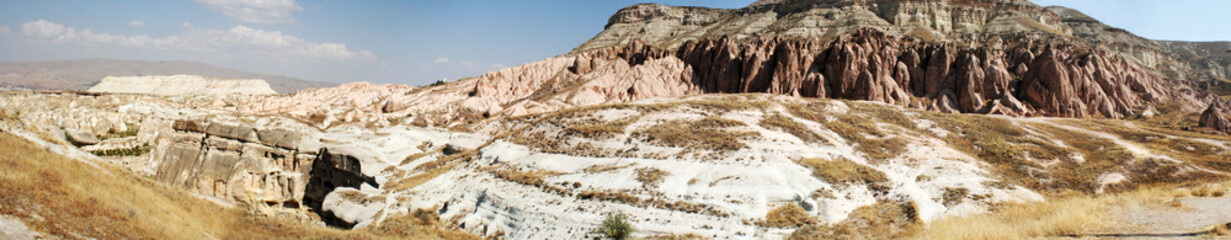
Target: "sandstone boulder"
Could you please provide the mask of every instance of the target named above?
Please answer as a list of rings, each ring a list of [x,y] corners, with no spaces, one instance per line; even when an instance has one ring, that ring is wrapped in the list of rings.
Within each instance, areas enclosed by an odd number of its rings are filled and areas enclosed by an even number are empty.
[[[1231,123],[1224,113],[1226,110],[1223,104],[1220,100],[1214,99],[1207,109],[1201,114],[1199,126],[1211,128],[1220,131],[1226,131],[1231,130]]]
[[[84,131],[73,129],[65,129],[65,133],[67,140],[75,145],[80,146],[94,145],[99,143],[100,141],[98,137],[92,133]]]

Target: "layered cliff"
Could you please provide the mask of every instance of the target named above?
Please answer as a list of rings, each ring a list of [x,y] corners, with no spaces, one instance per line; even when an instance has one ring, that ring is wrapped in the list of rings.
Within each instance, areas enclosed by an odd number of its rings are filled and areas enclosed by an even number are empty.
[[[943,112],[983,113],[1016,116],[1108,117],[1115,118],[1133,116],[1157,103],[1173,103],[1182,111],[1198,111],[1207,104],[1179,81],[1187,65],[1171,58],[1164,46],[1101,23],[1072,9],[1040,7],[1025,1],[916,1],[786,0],[757,2],[743,9],[717,9],[640,4],[623,9],[612,16],[604,31],[565,55],[502,70],[440,86],[393,91],[377,100],[357,102],[364,109],[380,108],[372,120],[384,124],[380,116],[411,116],[417,123],[449,123],[494,116],[517,116],[548,112],[572,107],[637,100],[646,98],[712,93],[764,92],[806,97],[870,100]]]

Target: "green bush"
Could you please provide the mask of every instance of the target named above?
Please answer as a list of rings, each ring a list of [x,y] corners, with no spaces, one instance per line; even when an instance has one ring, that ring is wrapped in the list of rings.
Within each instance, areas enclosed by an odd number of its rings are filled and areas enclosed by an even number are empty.
[[[148,143],[141,146],[137,146],[132,148],[112,149],[89,151],[91,153],[98,156],[140,156],[150,152],[151,148],[148,148]]]
[[[608,215],[596,233],[601,235],[608,239],[627,239],[635,230],[627,221],[627,216],[622,213]]]

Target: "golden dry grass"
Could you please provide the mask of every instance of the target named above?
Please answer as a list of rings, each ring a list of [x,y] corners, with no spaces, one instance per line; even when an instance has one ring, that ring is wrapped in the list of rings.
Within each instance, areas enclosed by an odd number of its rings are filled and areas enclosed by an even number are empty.
[[[1231,223],[1227,223],[1225,224],[1221,224],[1217,225],[1211,229],[1211,233],[1218,236],[1227,236],[1231,235]]]
[[[884,122],[901,127],[908,130],[915,128],[912,121],[902,113],[889,109],[885,106],[865,103],[850,103],[851,111],[846,114],[825,114],[823,109],[831,103],[823,102],[813,102],[808,104],[787,104],[787,109],[791,114],[797,117],[820,123],[839,135],[847,141],[854,143],[854,148],[874,160],[882,160],[895,157],[905,152],[908,142],[892,133],[884,131],[877,126],[876,122]],[[834,118],[832,120],[825,117]]]
[[[408,177],[399,178],[387,184],[386,189],[391,192],[403,191],[415,187],[435,178],[451,169],[460,162],[452,162],[440,167],[436,168]]]
[[[758,124],[759,125],[767,129],[783,131],[791,134],[799,138],[805,142],[809,142],[824,143],[828,141],[808,128],[808,127],[800,123],[789,117],[777,113],[773,113],[766,117],[762,118]]]
[[[741,149],[748,147],[740,140],[749,138],[760,137],[759,133],[724,129],[728,127],[742,125],[742,122],[712,117],[708,117],[699,121],[674,120],[665,122],[633,132],[632,137],[653,143],[667,146],[720,151],[729,151]]]
[[[183,239],[216,238],[220,239],[287,238],[376,239],[396,236],[367,231],[345,231],[269,217],[254,216],[242,209],[222,206],[138,176],[105,164],[96,167],[49,152],[19,137],[0,132],[0,148],[4,154],[0,154],[0,213],[21,219],[33,230],[52,236],[68,238],[133,239]],[[435,230],[408,229],[414,234],[437,239],[472,239],[463,234],[432,227]]]
[[[811,169],[813,176],[829,183],[838,185],[861,184],[866,184],[871,186],[878,185],[882,185],[888,182],[888,179],[884,173],[873,168],[842,158],[833,160],[817,159],[800,159],[798,163]]]
[[[1143,208],[1155,208],[1170,207],[1177,193],[1175,187],[1151,187],[1128,192],[1095,196],[1087,194],[1072,192],[1056,197],[1045,202],[1029,203],[1011,203],[1001,204],[993,208],[993,212],[989,213],[947,218],[932,222],[927,228],[916,233],[912,238],[917,239],[1024,239],[1045,236],[1080,235],[1101,232],[1115,225],[1116,221],[1111,213]]]
[[[792,203],[790,204],[786,204],[771,210],[765,215],[766,220],[759,225],[767,227],[784,228],[798,227],[816,223],[817,220],[797,204]]]
[[[798,229],[786,238],[795,240],[802,239],[895,239],[907,237],[917,232],[921,225],[917,219],[916,208],[913,202],[890,202],[882,201],[877,203],[859,208],[852,212],[848,218],[836,224],[823,224],[809,225]]]
[[[588,138],[594,138],[598,139],[611,137],[616,135],[625,133],[627,126],[635,122],[640,119],[640,115],[619,119],[614,121],[603,123],[593,123],[576,125],[567,127],[566,130],[569,134],[578,135]]]
[[[651,167],[644,167],[636,169],[637,176],[637,180],[643,183],[643,188],[650,189],[657,188],[668,174],[668,173],[659,169]]]

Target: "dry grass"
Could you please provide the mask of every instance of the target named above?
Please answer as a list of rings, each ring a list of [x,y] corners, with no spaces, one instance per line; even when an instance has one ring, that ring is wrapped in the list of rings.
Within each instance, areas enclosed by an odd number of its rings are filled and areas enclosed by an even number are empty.
[[[744,139],[758,137],[760,133],[744,131],[727,130],[726,127],[743,125],[741,122],[715,117],[708,117],[698,121],[671,120],[644,129],[638,130],[632,134],[633,138],[668,146],[695,149],[702,149],[720,151],[729,151],[746,148],[748,146],[739,140]]]
[[[637,176],[637,180],[643,183],[643,187],[647,189],[651,189],[656,188],[660,185],[664,178],[668,173],[659,169],[651,167],[644,167],[636,169]]]
[[[1213,183],[1209,184],[1204,184],[1198,187],[1192,188],[1180,188],[1176,190],[1175,197],[1221,197],[1225,196],[1228,189],[1224,184],[1216,184]]]
[[[800,123],[789,117],[777,113],[773,113],[763,119],[757,124],[767,129],[783,131],[791,134],[799,138],[805,142],[826,143],[828,141],[808,128],[808,127]]]
[[[644,199],[631,194],[626,191],[602,190],[586,190],[576,194],[577,199],[588,200],[592,199],[595,200],[616,202],[638,207],[646,208],[650,207],[690,213],[696,213],[705,214],[722,217],[730,216],[730,214],[717,210],[709,205],[679,201],[669,202],[660,198]]]
[[[789,112],[797,117],[821,123],[839,135],[844,139],[855,144],[855,149],[863,153],[870,158],[876,160],[883,160],[895,157],[905,152],[908,142],[894,134],[883,131],[877,126],[876,122],[885,122],[908,129],[914,129],[913,124],[909,118],[899,112],[888,110],[887,107],[873,104],[851,104],[851,113],[828,115],[822,113],[824,108],[831,103],[817,102],[806,104],[791,104],[786,106]],[[830,120],[825,117],[830,117],[835,120]]]
[[[811,169],[814,176],[826,182],[838,185],[865,184],[874,187],[887,187],[883,185],[888,184],[888,179],[884,173],[873,168],[860,164],[854,162],[844,158],[840,158],[835,160],[813,159],[807,159],[799,160],[798,163]]]
[[[818,225],[810,225],[798,229],[790,235],[787,239],[897,239],[907,237],[917,232],[921,225],[917,219],[916,208],[913,202],[881,202],[859,208],[852,212],[848,218],[836,224]]]
[[[403,191],[415,187],[435,178],[451,169],[461,162],[452,162],[440,167],[434,168],[425,172],[423,172],[413,176],[399,178],[391,182],[386,184],[386,189],[391,192]]]
[[[426,141],[425,144],[419,146],[424,152],[419,153],[410,155],[403,159],[398,165],[405,165],[410,163],[423,157],[443,152],[446,146],[441,146],[431,150],[426,149]]]
[[[627,167],[627,165],[622,166],[614,164],[598,164],[592,165],[587,167],[583,169],[583,172],[590,174],[594,174],[599,173],[615,170]]]
[[[931,223],[928,228],[914,235],[914,239],[1025,239],[1044,236],[1081,235],[1101,231],[1116,224],[1110,213],[1148,207],[1168,207],[1176,191],[1163,187],[1151,187],[1129,192],[1093,196],[1086,194],[1070,192],[1064,196],[1037,203],[1009,203],[996,206],[991,213],[972,215],[942,219]]]
[[[12,216],[23,221],[33,230],[52,236],[66,238],[133,239],[183,239],[216,238],[220,239],[287,238],[373,239],[394,236],[362,231],[345,231],[274,218],[254,216],[241,209],[224,207],[177,189],[173,189],[108,165],[97,167],[48,152],[18,137],[0,132],[0,148],[5,153],[0,155],[0,214]],[[408,234],[439,239],[472,239],[462,234],[439,229],[430,232],[407,227]]]
[[[385,218],[379,225],[367,226],[363,228],[357,229],[357,231],[367,233],[383,239],[416,239],[437,240],[460,239],[480,239],[480,238],[469,234],[450,230],[440,227],[439,216],[436,211],[423,209],[417,209],[409,214],[395,215]]]
[[[1149,123],[1135,122],[1134,126],[1124,126],[1125,122],[1108,120],[1079,121],[1069,120],[1062,123],[1110,133],[1149,149],[1155,153],[1167,155],[1200,166],[1222,171],[1231,171],[1231,155],[1224,148],[1199,141],[1188,139],[1210,139],[1226,141],[1231,141],[1227,136],[1213,135],[1155,127],[1151,127]]]
[[[628,125],[637,121],[640,119],[640,115],[619,119],[614,121],[603,123],[594,123],[571,126],[566,128],[566,132],[573,135],[578,135],[583,137],[595,139],[608,138],[620,134],[624,134]]]
[[[1231,235],[1231,223],[1227,223],[1225,224],[1220,224],[1213,227],[1210,231],[1213,234],[1219,236],[1227,236]]]
[[[777,228],[790,228],[799,227],[816,223],[817,221],[814,217],[807,213],[802,207],[797,204],[792,203],[790,204],[786,204],[771,210],[766,214],[764,222],[760,223],[761,226]]]

